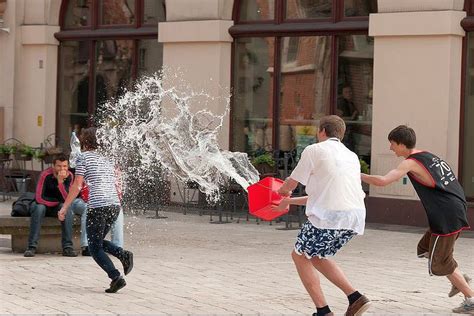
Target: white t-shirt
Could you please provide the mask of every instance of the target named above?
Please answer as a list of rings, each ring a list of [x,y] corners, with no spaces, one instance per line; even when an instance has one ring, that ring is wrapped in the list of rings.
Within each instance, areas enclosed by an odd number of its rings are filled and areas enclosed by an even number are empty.
[[[325,141],[311,145],[305,148],[297,165],[290,177],[306,186],[306,192],[308,196],[306,207],[306,214],[311,223],[317,228],[334,229],[345,229],[352,230],[359,234],[364,233],[366,211],[364,201],[365,194],[362,190],[360,172],[360,163],[357,155],[348,149],[336,138],[331,138]]]

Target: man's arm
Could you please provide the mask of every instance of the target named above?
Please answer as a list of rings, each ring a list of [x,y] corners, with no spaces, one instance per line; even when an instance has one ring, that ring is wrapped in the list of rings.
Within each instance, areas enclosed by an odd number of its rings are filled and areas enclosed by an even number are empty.
[[[66,199],[69,191],[70,184],[73,183],[74,177],[74,175],[69,171],[68,170],[64,176],[60,174],[58,174],[58,188],[64,200]]]
[[[285,180],[285,182],[284,183],[278,191],[279,194],[283,196],[290,196],[292,191],[297,187],[298,183],[299,182],[289,177]]]
[[[49,168],[41,173],[40,175],[40,179],[39,180],[36,188],[35,199],[37,203],[42,204],[48,207],[54,207],[58,205],[59,203],[56,198],[51,198],[46,196],[45,193],[45,183],[46,179],[49,175],[53,174],[53,172],[51,168]]]
[[[282,211],[289,207],[287,206],[294,205],[306,205],[308,197],[309,196],[305,196],[301,197],[296,197],[292,198],[286,197],[277,205],[277,204],[272,205],[272,210],[277,211]]]
[[[115,187],[117,192],[118,198],[119,196],[120,201],[122,201],[123,195],[123,184],[122,173],[121,169],[117,166],[116,165],[114,172],[115,170],[115,178],[116,176]]]
[[[69,192],[61,209],[58,214],[58,218],[60,221],[64,221],[67,211],[74,200],[78,195],[83,184],[84,177],[77,175],[75,179],[69,190]]]
[[[412,165],[412,160],[404,160],[397,168],[392,170],[383,176],[375,175],[368,175],[361,172],[361,178],[363,182],[373,185],[380,186],[385,186],[399,180],[409,172],[411,171]]]

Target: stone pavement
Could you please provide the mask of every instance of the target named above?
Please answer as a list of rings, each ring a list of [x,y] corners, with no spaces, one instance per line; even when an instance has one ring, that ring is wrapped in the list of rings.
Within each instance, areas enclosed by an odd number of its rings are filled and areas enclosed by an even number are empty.
[[[135,253],[135,269],[126,278],[128,285],[117,294],[103,293],[109,282],[104,272],[88,257],[67,258],[54,254],[38,255],[31,259],[10,252],[8,236],[0,235],[0,314],[96,314],[215,315],[310,315],[314,306],[299,280],[290,256],[297,230],[278,230],[282,225],[264,223],[257,225],[254,220],[220,225],[209,223],[209,217],[166,211],[167,219],[151,219],[144,215],[126,216],[126,247]],[[372,300],[373,304],[367,315],[450,315],[450,311],[462,301],[462,297],[447,298],[450,285],[445,277],[428,277],[426,261],[415,257],[416,244],[423,231],[417,228],[391,227],[391,230],[367,229],[366,234],[355,238],[335,257],[355,286]],[[459,238],[455,255],[463,271],[474,276],[474,238]],[[342,293],[323,278],[322,285],[331,308],[339,315],[343,315],[348,301]],[[0,203],[0,214],[8,212],[11,202]]]

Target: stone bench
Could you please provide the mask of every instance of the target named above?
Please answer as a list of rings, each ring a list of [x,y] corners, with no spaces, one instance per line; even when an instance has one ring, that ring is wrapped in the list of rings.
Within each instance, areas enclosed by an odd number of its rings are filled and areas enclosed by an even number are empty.
[[[30,223],[31,217],[13,217],[6,215],[2,215],[0,218],[0,234],[11,235],[11,246],[13,252],[24,252],[27,247]],[[61,237],[61,222],[55,217],[45,217],[42,222],[38,247],[36,253],[49,253],[62,252]],[[75,251],[80,249],[80,218],[76,215],[74,218],[73,231],[73,242]]]

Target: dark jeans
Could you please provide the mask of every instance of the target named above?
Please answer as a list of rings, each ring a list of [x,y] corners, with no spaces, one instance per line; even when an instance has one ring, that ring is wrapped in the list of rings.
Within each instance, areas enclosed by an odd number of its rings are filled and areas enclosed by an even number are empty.
[[[117,246],[111,242],[104,239],[114,223],[116,221],[120,211],[120,206],[113,205],[111,206],[96,208],[89,208],[87,212],[86,230],[88,238],[88,244],[89,250],[93,258],[100,267],[107,273],[109,278],[112,280],[120,276],[120,272],[115,267],[113,263],[107,255],[106,252],[116,257],[122,261],[124,253],[123,249]]]
[[[34,202],[32,206],[31,212],[31,216],[30,229],[28,241],[28,248],[37,248],[40,235],[40,231],[42,223],[42,221],[45,216],[50,217],[57,217],[57,215],[62,206],[61,202],[57,207],[48,207],[42,204]],[[62,240],[62,249],[74,247],[72,241],[73,219],[73,213],[68,211],[66,215],[65,220],[61,222]]]

